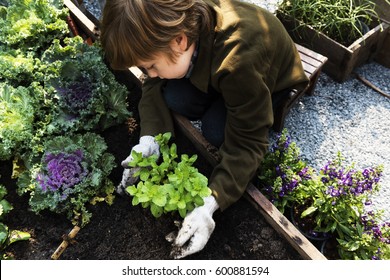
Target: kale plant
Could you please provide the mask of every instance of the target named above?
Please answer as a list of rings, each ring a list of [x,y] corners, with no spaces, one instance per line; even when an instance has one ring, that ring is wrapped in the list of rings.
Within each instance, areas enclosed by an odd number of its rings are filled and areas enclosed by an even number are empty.
[[[145,208],[150,207],[151,212],[156,218],[167,212],[178,211],[181,217],[185,217],[188,211],[193,210],[196,206],[200,206],[204,204],[203,198],[210,195],[211,191],[208,187],[208,182],[207,178],[192,166],[197,158],[196,154],[191,157],[185,154],[181,155],[181,161],[176,160],[178,157],[175,143],[168,145],[171,135],[169,132],[155,137],[160,146],[160,150],[162,161],[156,156],[152,156],[143,158],[141,153],[134,152],[132,153],[134,160],[129,163],[130,167],[139,168],[139,171],[134,174],[134,176],[139,176],[140,182],[136,185],[127,187],[126,191],[133,196],[132,203],[134,205],[140,204]]]
[[[6,84],[0,83],[0,160],[8,160],[30,142],[33,137],[34,131],[33,127],[34,117],[34,101],[28,88],[22,87],[14,88]]]
[[[44,143],[43,151],[40,158],[35,157],[31,157],[32,161],[26,165],[31,167],[19,176],[18,183],[17,181],[19,194],[30,192],[30,198],[29,203],[33,211],[37,213],[45,209],[62,214],[66,214],[73,224],[77,224],[83,226],[89,222],[91,215],[87,208],[87,203],[92,203],[105,200],[108,204],[112,204],[114,187],[108,176],[115,165],[113,155],[106,152],[107,147],[103,138],[97,134],[89,132],[83,135],[63,136],[54,137]]]
[[[33,55],[36,55],[32,52],[25,53],[19,50],[8,49],[0,47],[0,73],[2,73],[0,78],[0,82],[5,82],[16,87],[20,85],[27,86],[33,82],[33,81],[42,80],[44,75],[42,72],[40,60]]]
[[[8,7],[2,6],[0,21],[0,45],[5,45],[11,48],[15,49],[32,50],[36,51],[40,48],[44,48],[55,38],[63,38],[70,33],[65,19],[69,11],[63,7],[63,1],[59,0],[8,0]]]
[[[125,121],[131,114],[127,109],[127,89],[116,81],[114,76],[107,67],[104,62],[101,50],[98,46],[89,46],[84,43],[80,37],[65,40],[69,44],[63,48],[56,39],[50,48],[44,53],[43,60],[47,64],[46,74],[50,78],[48,83],[55,89],[54,95],[55,103],[52,123],[48,126],[49,132],[91,130],[96,129],[103,130],[114,125]],[[50,92],[50,87],[49,85],[47,91]]]

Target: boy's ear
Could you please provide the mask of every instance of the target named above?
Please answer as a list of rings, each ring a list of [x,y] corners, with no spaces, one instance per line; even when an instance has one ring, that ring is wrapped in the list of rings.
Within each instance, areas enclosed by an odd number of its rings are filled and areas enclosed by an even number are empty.
[[[179,51],[185,51],[187,50],[188,40],[188,36],[187,38],[186,34],[183,33],[181,34],[175,38],[173,43],[174,47],[178,48]]]

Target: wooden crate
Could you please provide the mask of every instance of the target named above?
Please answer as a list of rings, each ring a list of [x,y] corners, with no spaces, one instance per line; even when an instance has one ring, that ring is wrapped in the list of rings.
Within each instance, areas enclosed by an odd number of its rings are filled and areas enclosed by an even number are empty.
[[[327,57],[328,59],[327,63],[323,66],[323,71],[333,78],[338,82],[342,82],[346,80],[355,68],[366,62],[370,59],[375,57],[378,52],[381,48],[386,33],[389,26],[387,23],[383,22],[373,27],[370,31],[347,47],[344,46],[333,40],[327,36],[307,26],[299,25],[298,21],[287,16],[286,15],[278,14],[278,16],[295,42],[315,51]]]
[[[379,51],[375,57],[375,60],[379,63],[388,68],[390,68],[390,29],[388,29],[385,35],[382,46]]]
[[[375,57],[375,60],[379,63],[388,68],[390,68],[390,28],[388,28],[387,31],[384,36],[384,40],[382,46]],[[375,0],[373,1],[377,4],[376,11],[382,21],[390,25],[390,4],[386,3],[386,0]]]

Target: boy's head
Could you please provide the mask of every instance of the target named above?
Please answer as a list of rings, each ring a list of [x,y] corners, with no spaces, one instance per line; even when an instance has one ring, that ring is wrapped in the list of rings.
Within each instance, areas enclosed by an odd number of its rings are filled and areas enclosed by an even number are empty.
[[[211,22],[211,13],[207,5],[201,0],[107,0],[103,13],[103,17],[101,31],[101,42],[104,49],[106,56],[114,69],[125,69],[132,66],[136,66],[141,62],[153,60],[157,54],[165,53],[173,63],[178,55],[171,47],[172,42],[184,34],[187,39],[187,49],[197,40],[201,32],[210,30]]]

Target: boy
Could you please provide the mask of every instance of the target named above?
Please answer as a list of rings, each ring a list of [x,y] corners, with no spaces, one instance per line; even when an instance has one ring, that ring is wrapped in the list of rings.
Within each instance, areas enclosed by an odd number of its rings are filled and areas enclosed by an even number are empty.
[[[214,169],[208,182],[213,194],[204,199],[204,205],[196,208],[184,219],[182,226],[173,242],[175,249],[175,258],[181,258],[203,249],[215,227],[212,215],[218,208],[222,211],[240,198],[250,180],[254,177],[268,146],[268,132],[273,123],[272,97],[281,92],[286,92],[290,89],[305,87],[308,81],[294,44],[281,24],[274,15],[259,7],[234,0],[108,0],[103,13],[101,40],[107,57],[114,69],[125,69],[136,65],[150,77],[145,81],[139,107],[141,122],[141,136],[139,144],[132,149],[146,156],[158,154],[159,148],[154,139],[155,135],[169,131],[173,133],[173,122],[169,110],[177,111],[191,119],[200,119],[202,123],[202,133],[209,142],[218,147],[221,161]],[[119,189],[132,183],[132,170],[125,169]],[[132,157],[130,156],[121,163],[125,168]]]

